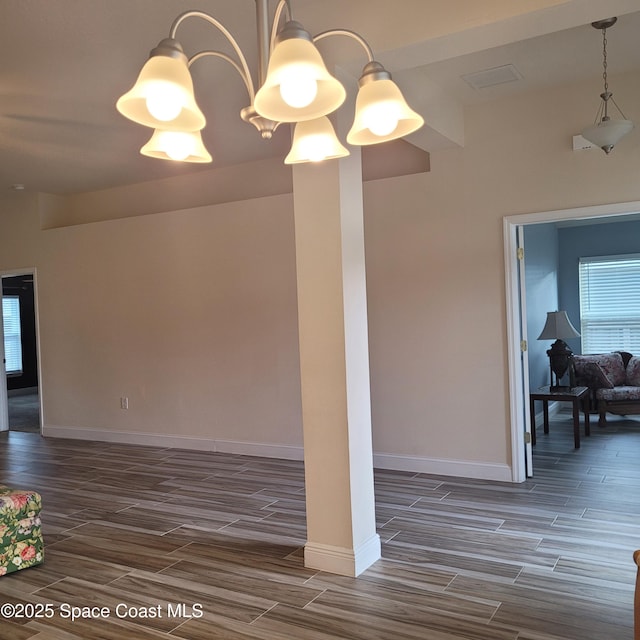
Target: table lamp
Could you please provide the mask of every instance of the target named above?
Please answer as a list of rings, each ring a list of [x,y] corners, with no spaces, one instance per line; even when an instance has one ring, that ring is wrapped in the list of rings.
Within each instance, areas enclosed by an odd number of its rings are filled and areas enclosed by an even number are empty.
[[[555,311],[553,312],[548,312],[545,325],[541,333],[538,337],[538,340],[555,340],[550,349],[546,352],[550,361],[550,391],[556,391],[569,390],[572,386],[563,386],[559,384],[560,380],[565,374],[567,370],[573,363],[573,353],[564,340],[570,338],[581,337],[568,318],[566,311]],[[554,373],[555,375],[555,386],[554,383]]]

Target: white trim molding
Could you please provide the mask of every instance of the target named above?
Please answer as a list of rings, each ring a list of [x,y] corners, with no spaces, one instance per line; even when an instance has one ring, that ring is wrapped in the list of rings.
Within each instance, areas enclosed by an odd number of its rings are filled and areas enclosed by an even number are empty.
[[[356,549],[345,548],[307,542],[304,548],[304,561],[305,567],[326,571],[330,573],[353,577],[357,577],[381,557],[381,544],[379,535],[375,534]]]
[[[287,445],[222,440],[183,436],[136,432],[129,432],[46,425],[42,430],[42,435],[46,437],[63,438],[115,443],[215,452],[292,460],[303,460],[303,447]]]
[[[42,435],[46,437],[63,438],[170,448],[227,453],[232,454],[303,461],[303,446],[226,440],[152,433],[132,432],[48,425],[43,425]],[[447,459],[427,458],[394,454],[374,453],[374,468],[488,480],[511,481],[511,469],[507,464]]]
[[[501,463],[495,463],[459,460],[431,458],[391,454],[374,454],[374,468],[381,469],[403,471],[487,480],[504,481],[510,482],[512,478],[512,471],[508,465]]]

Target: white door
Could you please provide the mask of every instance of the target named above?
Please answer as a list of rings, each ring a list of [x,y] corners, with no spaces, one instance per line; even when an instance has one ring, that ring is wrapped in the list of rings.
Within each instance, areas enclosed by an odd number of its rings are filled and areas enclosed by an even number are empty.
[[[522,376],[522,392],[525,399],[523,404],[524,444],[526,476],[530,478],[533,474],[532,439],[531,434],[531,419],[526,400],[529,396],[529,378],[526,299],[525,272],[525,266],[526,254],[524,244],[524,225],[519,225],[516,232],[519,293],[519,313],[520,351],[521,357],[520,361]]]
[[[526,299],[524,287],[524,264],[523,247],[518,246],[522,238],[522,225],[505,218],[504,223],[505,274],[506,294],[508,362],[509,384],[509,406],[511,443],[512,481],[521,483],[533,474],[529,409],[529,395],[528,356],[524,342],[526,335]]]

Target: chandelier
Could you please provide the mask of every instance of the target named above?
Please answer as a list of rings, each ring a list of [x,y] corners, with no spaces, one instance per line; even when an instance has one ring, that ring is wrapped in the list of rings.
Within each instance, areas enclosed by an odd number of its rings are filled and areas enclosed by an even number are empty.
[[[627,119],[613,98],[613,94],[609,91],[607,69],[607,43],[606,30],[616,23],[617,18],[613,17],[591,23],[593,27],[602,31],[603,41],[603,71],[604,91],[600,95],[601,100],[594,124],[583,131],[582,135],[585,139],[594,144],[609,154],[617,143],[634,128],[633,122]],[[622,117],[622,119],[611,119],[609,112],[610,102],[614,106]]]
[[[419,129],[424,123],[423,118],[409,107],[390,74],[374,57],[370,45],[356,32],[344,29],[333,29],[311,36],[299,22],[294,21],[289,0],[279,0],[269,28],[269,0],[255,0],[258,49],[257,90],[247,61],[237,41],[221,22],[204,11],[192,10],[180,14],[172,23],[169,35],[152,50],[133,87],[118,100],[116,106],[119,112],[132,121],[154,129],[151,139],[139,150],[145,156],[189,162],[211,162],[211,156],[203,144],[201,135],[206,119],[195,99],[190,67],[201,58],[214,57],[227,61],[238,72],[247,90],[250,104],[240,112],[241,119],[254,125],[264,139],[269,139],[281,123],[295,124],[292,149],[285,159],[286,164],[317,161],[347,156],[350,152],[339,142],[328,116],[339,108],[346,98],[346,89],[327,69],[315,43],[332,36],[346,36],[357,42],[364,50],[368,59],[358,83],[354,122],[346,137],[350,145],[371,145],[403,137]],[[181,24],[190,17],[205,20],[224,36],[233,49],[233,55],[218,50],[203,50],[188,58],[175,36]]]

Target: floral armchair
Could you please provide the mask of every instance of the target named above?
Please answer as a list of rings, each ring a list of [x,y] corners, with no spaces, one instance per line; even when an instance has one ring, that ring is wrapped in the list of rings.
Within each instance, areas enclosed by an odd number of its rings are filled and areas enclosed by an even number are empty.
[[[0,577],[41,563],[44,559],[44,548],[41,527],[40,513],[41,507],[41,496],[34,491],[13,489],[0,485]]]

